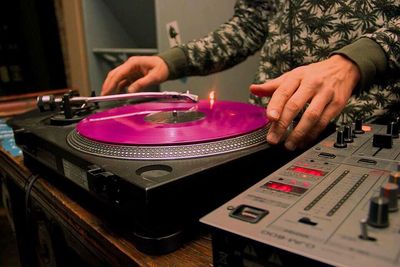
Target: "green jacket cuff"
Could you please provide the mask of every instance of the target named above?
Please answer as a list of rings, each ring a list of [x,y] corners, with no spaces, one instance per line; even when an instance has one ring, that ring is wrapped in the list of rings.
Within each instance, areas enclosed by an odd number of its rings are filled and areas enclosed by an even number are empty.
[[[169,75],[168,79],[170,80],[179,78],[184,76],[186,72],[188,63],[187,64],[187,59],[185,54],[183,50],[178,47],[174,47],[158,54],[159,57],[163,59],[166,63],[168,67],[169,71]]]
[[[387,60],[384,52],[380,45],[371,39],[367,38],[361,38],[353,43],[346,46],[334,52],[330,55],[338,54],[346,57],[355,63],[358,67],[360,71],[360,79],[359,83],[355,92],[359,93],[367,88],[375,81],[377,77],[385,71],[387,66]]]

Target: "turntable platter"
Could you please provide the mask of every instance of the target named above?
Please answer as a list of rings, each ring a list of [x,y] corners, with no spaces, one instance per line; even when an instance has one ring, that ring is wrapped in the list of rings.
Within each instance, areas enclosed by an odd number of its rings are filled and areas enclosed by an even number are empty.
[[[200,143],[230,138],[243,135],[257,130],[266,126],[268,121],[263,108],[245,103],[228,101],[219,101],[211,102],[202,100],[196,103],[176,102],[150,102],[119,107],[90,115],[78,124],[76,130],[81,136],[94,141],[102,143],[128,145],[166,145]]]

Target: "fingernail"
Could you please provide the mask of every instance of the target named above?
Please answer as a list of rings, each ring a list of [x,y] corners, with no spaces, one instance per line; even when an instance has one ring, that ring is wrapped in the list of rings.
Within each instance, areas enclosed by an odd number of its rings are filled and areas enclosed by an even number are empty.
[[[288,141],[284,143],[286,144],[285,145],[286,149],[291,150],[289,151],[294,151],[296,148],[295,142],[294,144],[292,141]]]
[[[275,110],[268,110],[267,112],[268,116],[274,119],[278,119],[279,117],[279,113]]]
[[[268,133],[267,138],[268,143],[275,144],[277,144],[279,142],[279,138],[276,133],[270,132],[272,133]]]

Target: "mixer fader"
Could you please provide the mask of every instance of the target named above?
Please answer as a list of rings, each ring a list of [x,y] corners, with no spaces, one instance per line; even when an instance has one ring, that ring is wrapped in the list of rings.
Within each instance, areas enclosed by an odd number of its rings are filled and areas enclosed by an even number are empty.
[[[210,225],[214,229],[213,240],[214,266],[253,266],[259,264],[266,266],[304,266],[322,266],[326,265],[343,266],[400,266],[400,213],[398,209],[400,194],[400,150],[399,125],[397,121],[384,125],[367,125],[358,120],[351,125],[345,126],[304,153],[224,205],[201,219],[203,223]]]

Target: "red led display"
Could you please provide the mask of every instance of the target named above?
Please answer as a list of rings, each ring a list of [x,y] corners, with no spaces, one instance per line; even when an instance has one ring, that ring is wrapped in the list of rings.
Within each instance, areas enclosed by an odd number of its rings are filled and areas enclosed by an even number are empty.
[[[326,173],[320,170],[313,169],[297,166],[292,166],[290,169],[290,170],[295,172],[308,174],[316,176],[324,176],[325,174]]]
[[[265,187],[271,190],[278,191],[282,192],[296,195],[300,195],[307,191],[307,188],[297,187],[299,186],[294,186],[278,182],[272,181],[270,181],[265,184],[261,187]]]
[[[286,192],[288,193],[292,191],[293,190],[293,186],[285,184],[274,182],[270,182],[266,184],[266,187],[272,189],[279,191]]]

